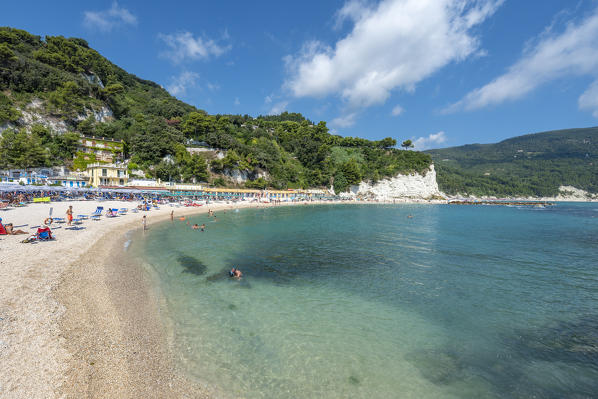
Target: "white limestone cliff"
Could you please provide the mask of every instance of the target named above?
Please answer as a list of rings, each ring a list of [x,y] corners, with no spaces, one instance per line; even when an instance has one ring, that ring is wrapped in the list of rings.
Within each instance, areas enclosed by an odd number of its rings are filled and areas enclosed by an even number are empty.
[[[418,173],[406,175],[398,175],[392,178],[388,178],[381,180],[374,184],[367,182],[362,182],[358,185],[351,186],[350,195],[355,197],[385,201],[412,199],[429,199],[442,197],[438,187],[434,165],[431,165],[429,170],[423,175]]]
[[[50,114],[44,110],[42,100],[36,98],[23,109],[17,107],[17,110],[22,114],[16,123],[5,123],[0,125],[0,136],[4,130],[11,129],[16,129],[25,128],[28,132],[34,124],[38,124],[42,125],[57,133],[65,133],[72,129],[72,125],[69,129],[69,124],[77,123],[92,116],[97,122],[107,122],[114,119],[113,112],[109,107],[105,105],[96,110],[92,109],[86,109],[84,113],[78,115],[70,121],[64,119]]]
[[[235,183],[238,184],[246,183],[249,180],[254,180],[260,178],[268,179],[270,177],[266,171],[260,170],[250,172],[250,171],[234,169],[225,169],[223,174]]]

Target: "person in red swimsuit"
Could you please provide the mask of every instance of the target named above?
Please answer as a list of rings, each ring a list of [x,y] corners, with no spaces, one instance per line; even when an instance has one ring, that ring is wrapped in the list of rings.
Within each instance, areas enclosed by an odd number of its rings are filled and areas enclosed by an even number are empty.
[[[73,218],[73,213],[72,206],[69,206],[68,210],[66,212],[68,222],[68,226],[71,226]]]

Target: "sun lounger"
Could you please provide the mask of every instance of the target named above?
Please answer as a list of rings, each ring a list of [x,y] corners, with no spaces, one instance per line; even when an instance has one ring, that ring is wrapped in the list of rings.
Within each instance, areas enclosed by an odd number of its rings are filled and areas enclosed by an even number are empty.
[[[77,215],[78,218],[82,220],[86,220],[89,219],[89,215],[81,214]]]
[[[121,208],[118,212],[119,215],[126,215],[128,211],[128,209],[126,208]]]
[[[76,218],[72,220],[72,223],[76,225],[78,225],[82,224],[82,219],[78,218]]]
[[[115,209],[108,208],[108,210],[105,215],[106,217],[110,217],[110,218],[118,216],[118,209],[115,208]]]
[[[96,210],[91,214],[92,218],[95,217],[100,217],[102,214],[104,208],[99,206],[98,206]]]
[[[61,218],[57,217],[52,219],[54,220],[53,221],[57,223],[64,223],[66,222],[65,218]]]

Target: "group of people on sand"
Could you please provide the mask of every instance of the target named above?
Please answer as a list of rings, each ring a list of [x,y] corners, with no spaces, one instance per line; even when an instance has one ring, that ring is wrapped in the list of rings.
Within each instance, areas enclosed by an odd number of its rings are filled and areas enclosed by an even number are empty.
[[[17,235],[30,234],[30,233],[20,229],[15,229],[14,224],[10,223],[2,224],[2,218],[0,218],[0,235]],[[53,217],[47,217],[44,221],[42,226],[40,228],[49,230],[53,222]],[[72,206],[69,206],[69,210],[66,211],[69,216],[69,211],[72,216]],[[72,221],[72,217],[69,220],[69,226]]]

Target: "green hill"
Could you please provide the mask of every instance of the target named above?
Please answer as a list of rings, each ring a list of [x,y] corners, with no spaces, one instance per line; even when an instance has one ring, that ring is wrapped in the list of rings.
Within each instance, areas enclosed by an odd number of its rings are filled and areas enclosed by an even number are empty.
[[[398,173],[425,172],[431,163],[430,155],[395,149],[396,141],[391,138],[375,141],[329,134],[325,121],[315,124],[295,112],[254,118],[248,115],[210,115],[174,98],[157,84],[128,73],[103,57],[83,39],[32,35],[25,31],[2,26],[0,30],[0,128],[4,128],[0,142],[0,168],[45,166],[65,163],[81,165],[84,161],[75,149],[79,133],[124,140],[126,156],[130,158],[129,168],[141,169],[149,176],[186,182],[207,181],[221,185],[232,185],[226,176],[237,170],[250,178],[244,185],[252,187],[296,188],[335,185],[336,190],[343,190],[362,179],[375,181]],[[190,141],[199,141],[227,152],[224,160],[188,153],[184,145]],[[60,131],[52,127],[58,123],[65,128]],[[96,116],[112,113],[110,118]]]
[[[440,189],[448,194],[462,194],[508,196],[552,196],[557,194],[559,186],[572,186],[594,193],[598,193],[598,127],[561,130],[519,136],[494,144],[475,144],[449,148],[424,151],[432,156],[437,170]]]

